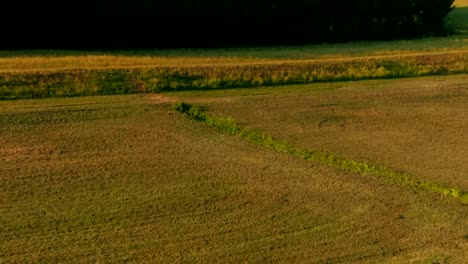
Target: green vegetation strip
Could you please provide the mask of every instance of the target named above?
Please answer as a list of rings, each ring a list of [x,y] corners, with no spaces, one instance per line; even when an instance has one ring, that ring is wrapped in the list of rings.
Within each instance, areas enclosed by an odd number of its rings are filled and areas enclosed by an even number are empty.
[[[253,131],[249,129],[240,127],[230,118],[225,119],[213,117],[205,114],[200,108],[181,101],[174,106],[175,110],[184,114],[189,118],[203,123],[220,131],[239,137],[257,145],[280,152],[286,153],[303,159],[320,163],[348,172],[372,175],[390,180],[395,183],[406,186],[424,189],[459,199],[464,204],[468,204],[468,193],[457,188],[446,187],[439,184],[413,178],[404,173],[394,171],[388,168],[382,166],[369,164],[367,163],[343,158],[330,153],[319,152],[310,150],[300,149],[286,142],[273,138],[270,136]]]
[[[352,80],[411,77],[434,75],[468,73],[468,52],[449,52],[436,54],[374,57],[302,61],[282,61],[263,63],[200,65],[153,66],[122,68],[98,68],[72,69],[4,71],[0,72],[0,100],[15,99],[99,95],[141,93],[169,91],[223,89],[241,87],[251,87]]]

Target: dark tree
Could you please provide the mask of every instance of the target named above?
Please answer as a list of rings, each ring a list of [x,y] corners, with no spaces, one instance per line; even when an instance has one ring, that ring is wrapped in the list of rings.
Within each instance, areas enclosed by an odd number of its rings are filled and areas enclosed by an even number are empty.
[[[444,34],[444,18],[452,9],[453,0],[255,0],[90,0],[51,2],[41,1],[22,2],[18,0],[2,6],[2,38],[0,44],[2,48],[49,48],[94,49],[157,48],[213,47],[313,43],[358,40],[382,40]]]

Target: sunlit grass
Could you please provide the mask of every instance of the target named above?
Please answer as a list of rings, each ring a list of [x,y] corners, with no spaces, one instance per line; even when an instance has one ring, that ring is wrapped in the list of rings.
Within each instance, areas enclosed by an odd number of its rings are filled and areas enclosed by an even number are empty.
[[[303,46],[241,48],[198,50],[194,49],[188,50],[149,50],[102,52],[52,51],[7,51],[0,52],[0,72],[34,71],[38,72],[54,70],[77,69],[89,69],[143,67],[202,65],[219,65],[242,63],[271,63],[292,60],[310,60],[336,58],[350,58],[357,57],[414,54],[427,54],[437,52],[460,52],[468,50],[468,39],[453,37],[446,38],[430,38],[415,40],[402,40],[383,42],[359,42],[311,45]]]
[[[455,0],[454,5],[457,7],[468,7],[468,0]]]
[[[53,97],[140,93],[168,91],[223,89],[242,87],[272,86],[290,84],[386,78],[394,78],[468,73],[468,51],[427,54],[423,55],[401,55],[378,57],[329,59],[325,60],[262,62],[244,64],[240,63],[217,65],[199,65],[169,66],[81,70],[76,70],[40,72],[13,72],[0,74],[0,99],[40,98]]]

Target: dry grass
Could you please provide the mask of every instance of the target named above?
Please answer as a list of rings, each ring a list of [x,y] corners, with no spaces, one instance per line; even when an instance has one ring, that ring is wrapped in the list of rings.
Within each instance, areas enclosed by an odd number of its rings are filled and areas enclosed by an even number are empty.
[[[409,55],[429,55],[434,53],[457,52],[466,52],[468,48],[468,43],[460,39],[429,38],[429,39],[382,42],[361,42],[338,44],[311,45],[302,47],[265,47],[234,49],[188,50],[159,50],[149,51],[139,50],[135,51],[97,52],[55,51],[0,51],[0,73],[9,72],[46,72],[50,71],[106,69],[144,67],[202,65],[212,65],[270,63],[278,63],[292,61],[350,58],[376,56]],[[444,42],[453,42],[452,46]]]
[[[255,146],[232,137],[223,135],[189,120],[171,110],[168,97],[136,96],[96,97],[8,101],[0,102],[0,263],[58,262],[62,263],[95,262],[171,263],[178,262],[304,262],[397,263],[441,261],[460,263],[467,257],[467,211],[456,202],[423,192],[409,192],[370,178],[357,177],[282,154],[260,149]],[[237,101],[240,97],[232,96],[229,100]]]
[[[457,7],[468,7],[468,0],[456,0],[454,4]]]
[[[333,81],[408,77],[432,75],[442,75],[464,73],[468,73],[468,52],[442,52],[444,53],[383,56],[376,56],[361,58],[347,58],[321,60],[268,62],[225,64],[147,67],[81,70],[53,71],[42,72],[38,71],[3,72],[0,76],[0,99],[36,98],[93,95],[139,93],[184,90],[197,90],[220,89],[240,87],[249,87]]]

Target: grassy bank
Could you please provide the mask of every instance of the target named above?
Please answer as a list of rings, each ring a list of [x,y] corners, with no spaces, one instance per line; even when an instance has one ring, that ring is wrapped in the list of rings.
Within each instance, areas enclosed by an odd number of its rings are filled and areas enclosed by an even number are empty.
[[[332,59],[291,61],[272,61],[252,63],[232,63],[222,64],[165,66],[98,69],[5,71],[0,74],[0,99],[40,98],[53,97],[141,93],[186,90],[196,90],[225,89],[239,87],[250,87],[322,82],[384,78],[395,78],[464,73],[468,73],[468,52],[444,52],[433,54],[403,55]]]

